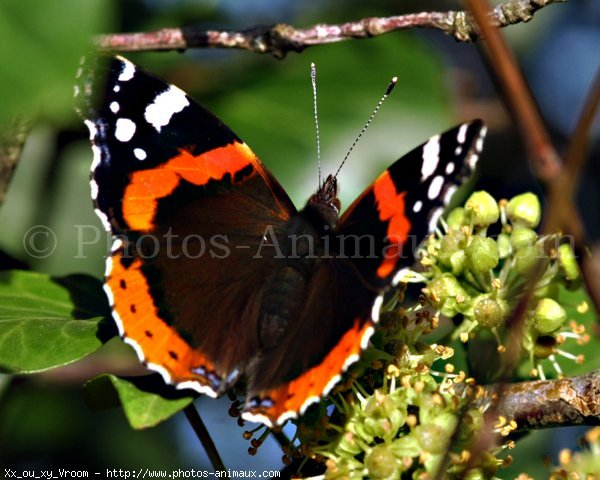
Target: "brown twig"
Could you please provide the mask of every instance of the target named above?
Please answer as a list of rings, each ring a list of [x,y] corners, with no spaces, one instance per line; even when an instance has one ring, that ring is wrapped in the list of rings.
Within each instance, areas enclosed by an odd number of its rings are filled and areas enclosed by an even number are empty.
[[[220,472],[225,472],[227,471],[215,445],[206,427],[193,403],[192,403],[185,407],[183,411],[191,426],[200,441],[208,456],[214,470]]]
[[[152,32],[101,35],[96,38],[94,43],[99,50],[112,51],[183,50],[190,48],[232,48],[243,49],[258,53],[269,53],[278,58],[282,58],[290,51],[299,52],[310,46],[318,45],[360,38],[368,38],[403,29],[418,28],[431,28],[440,30],[460,41],[473,41],[481,35],[479,29],[472,16],[463,11],[451,11],[447,12],[427,12],[386,17],[372,17],[341,24],[318,24],[305,29],[297,29],[290,25],[282,24],[255,27],[240,31],[226,30],[219,31],[190,28],[167,28]],[[567,0],[508,0],[493,9],[490,13],[490,22],[497,27],[502,27],[531,20],[536,11],[552,3],[563,2]]]
[[[584,107],[573,133],[564,158],[564,163],[561,174],[553,179],[548,186],[548,214],[545,220],[545,232],[563,230],[571,235],[576,255],[588,293],[595,307],[596,312],[600,312],[600,273],[598,265],[592,258],[590,253],[587,249],[588,241],[583,223],[575,207],[575,195],[581,171],[585,162],[589,144],[589,133],[594,119],[600,108],[600,71],[598,71],[585,103]]]
[[[515,420],[517,424],[517,430],[524,430],[544,428],[559,426],[586,425],[600,425],[600,369],[581,376],[552,380],[539,380],[508,384],[504,383],[485,386],[479,389],[480,393],[473,403],[473,407],[483,407],[495,402],[494,418],[491,420],[495,423],[500,415],[508,420]]]
[[[544,181],[548,181],[557,175],[561,167],[559,157],[551,141],[536,105],[528,88],[514,56],[497,28],[489,21],[488,8],[487,2],[480,2],[472,0],[466,1],[474,17],[479,24],[485,38],[485,45],[489,52],[489,57],[494,61],[492,66],[504,92],[504,97],[514,118],[519,126],[528,154],[537,176]]]

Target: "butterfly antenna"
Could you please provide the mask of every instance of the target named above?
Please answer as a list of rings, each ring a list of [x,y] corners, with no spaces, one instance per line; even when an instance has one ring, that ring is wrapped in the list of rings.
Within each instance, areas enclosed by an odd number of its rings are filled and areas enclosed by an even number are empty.
[[[320,143],[320,137],[318,117],[317,99],[316,76],[316,67],[314,63],[311,63],[311,79],[313,94],[313,98],[314,116],[316,132],[317,153],[318,173],[318,183],[319,189],[321,186],[321,166]]]
[[[379,101],[374,110],[365,124],[352,144],[336,172],[334,176],[337,177],[341,169],[348,158],[361,137],[364,133],[369,127],[375,116],[378,112],[383,103],[392,91],[395,86],[397,82],[397,77],[393,77],[388,86],[385,92]]]

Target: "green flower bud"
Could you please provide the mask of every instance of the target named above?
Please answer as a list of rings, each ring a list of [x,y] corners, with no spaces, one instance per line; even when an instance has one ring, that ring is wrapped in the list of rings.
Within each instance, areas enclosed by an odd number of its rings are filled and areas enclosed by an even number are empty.
[[[498,205],[495,199],[488,193],[484,191],[479,191],[473,193],[465,203],[465,212],[475,225],[480,226],[488,226],[498,221],[500,213]]]
[[[515,251],[522,247],[534,244],[538,236],[536,232],[530,228],[518,226],[519,227],[514,228],[511,234],[510,238],[510,242],[512,247]]]
[[[454,209],[449,213],[447,217],[446,222],[450,230],[459,230],[465,223],[465,211],[463,207],[459,207]]]
[[[502,259],[506,258],[510,255],[511,251],[511,247],[510,238],[508,234],[504,233],[500,233],[496,241],[498,246],[499,256]]]
[[[567,314],[563,307],[554,300],[549,298],[544,298],[539,301],[534,312],[534,323],[537,330],[541,333],[552,333],[563,325],[567,318]]]
[[[476,469],[472,469],[467,472],[465,476],[464,475],[465,480],[484,480],[491,477],[487,477],[484,473],[482,469],[478,468]]]
[[[518,273],[522,275],[528,274],[533,269],[540,258],[541,253],[541,249],[536,245],[527,245],[520,248],[515,254],[515,268]]]
[[[393,451],[398,458],[405,457],[416,457],[422,452],[422,448],[419,444],[417,439],[414,435],[411,434],[402,436],[394,441],[391,447]]]
[[[465,258],[464,249],[464,245],[466,242],[466,238],[464,234],[458,231],[451,231],[441,239],[438,255],[440,264],[449,269],[456,275],[460,274],[463,268]]]
[[[453,254],[461,249],[461,239],[456,232],[451,232],[443,236],[441,240],[438,255],[441,264],[447,267],[451,267],[450,258]]]
[[[484,273],[490,271],[498,265],[499,259],[499,252],[497,244],[492,238],[475,236],[469,245],[466,249],[467,265],[474,273]]]
[[[514,197],[508,202],[506,209],[507,216],[513,224],[517,224],[528,227],[534,228],[539,224],[541,216],[541,207],[538,197],[532,193],[528,192]]]
[[[384,443],[375,446],[365,457],[365,465],[368,470],[370,478],[377,479],[400,478],[400,464],[392,451],[388,445]]]
[[[449,260],[450,265],[453,275],[459,275],[462,271],[464,267],[466,259],[466,255],[464,250],[458,250],[452,254]]]
[[[574,253],[569,244],[561,244],[558,249],[558,256],[559,264],[564,275],[567,280],[571,281],[575,280],[579,278],[580,274],[579,268]]]
[[[434,423],[430,423],[428,424],[422,424],[415,427],[414,432],[419,443],[424,450],[432,454],[440,454],[445,451],[449,438],[445,429],[441,426]]]
[[[349,457],[353,457],[357,455],[363,451],[361,447],[361,443],[356,440],[357,435],[350,430],[354,429],[349,424],[346,428],[347,431],[342,435],[337,445],[336,450],[340,455],[348,455]]]
[[[457,314],[457,303],[465,302],[469,297],[466,292],[456,278],[451,273],[446,273],[432,279],[424,290],[433,306],[442,312],[445,316],[452,317]]]
[[[476,301],[474,311],[474,317],[480,325],[486,328],[493,328],[499,326],[505,318],[506,314],[505,304],[500,301],[482,295]]]
[[[365,410],[364,428],[366,433],[370,436],[386,439],[395,437],[398,430],[405,422],[408,414],[406,400],[401,390],[398,390],[399,394],[394,396],[381,393],[380,391],[376,390],[366,403]]]

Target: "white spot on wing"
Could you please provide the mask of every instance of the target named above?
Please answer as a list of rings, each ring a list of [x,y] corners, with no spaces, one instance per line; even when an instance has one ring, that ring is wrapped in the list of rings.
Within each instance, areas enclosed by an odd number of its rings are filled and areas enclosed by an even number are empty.
[[[103,286],[103,288],[108,299],[109,303],[111,307],[114,305],[114,297],[112,291],[109,286],[105,283]],[[122,327],[122,323],[120,319],[121,318],[119,318],[117,323],[121,322],[120,332],[121,334]],[[117,312],[113,312],[113,316],[115,316],[114,314]]]
[[[440,175],[434,177],[429,186],[428,191],[428,198],[431,200],[437,199],[439,195],[444,184],[444,177]]]
[[[183,110],[190,103],[183,91],[174,86],[170,86],[169,89],[159,94],[154,100],[154,102],[146,107],[144,115],[146,120],[160,133],[162,127],[168,124],[174,114]]]
[[[110,274],[112,270],[113,264],[113,260],[111,256],[108,256],[106,260],[105,267],[105,272],[104,274],[105,278],[109,277]]]
[[[109,108],[111,111],[112,112],[116,114],[119,111],[120,107],[118,102],[114,101],[110,103]]]
[[[99,147],[95,145],[92,145],[93,160],[91,166],[91,171],[93,171],[97,168],[101,161],[101,151]]]
[[[85,125],[88,127],[90,134],[89,136],[90,140],[94,140],[97,134],[97,129],[94,123],[90,120],[86,120],[88,119],[84,120]]]
[[[124,331],[123,323],[122,320],[119,315],[114,309],[112,312],[113,319],[115,320],[115,324],[117,325],[118,332],[120,337],[123,337]],[[106,287],[105,290],[106,292]]]
[[[255,414],[248,412],[243,412],[242,415],[243,420],[252,423],[262,423],[269,428],[273,428],[274,426],[267,416],[260,414]],[[294,415],[289,416],[289,415],[284,414],[275,422],[279,425],[290,418],[294,418],[296,416]]]
[[[420,200],[417,200],[413,206],[413,212],[417,213],[421,211],[423,204],[424,203]]]
[[[135,73],[135,68],[134,64],[122,57],[118,57],[123,63],[123,69],[118,77],[118,81],[124,82],[132,79]]]
[[[383,295],[379,295],[375,300],[375,301],[372,308],[371,314],[371,318],[376,324],[379,320],[379,315],[380,311],[383,301]]]
[[[111,246],[111,253],[115,253],[121,246],[123,243],[123,242],[120,238],[116,237],[116,239],[115,237]]]
[[[96,181],[92,179],[91,181],[90,179],[91,196],[93,200],[96,200],[98,196],[99,190],[98,185]]]
[[[361,339],[360,346],[363,350],[367,348],[368,344],[369,341],[374,332],[374,328],[370,325],[365,331]]]
[[[111,232],[111,225],[108,219],[107,215],[98,208],[95,208],[94,210],[96,214],[100,219],[103,225],[103,226],[107,232]]]
[[[457,142],[458,140],[459,144],[463,144],[464,143],[466,139],[466,135],[468,127],[468,124],[463,124],[459,129],[457,137]]]
[[[483,126],[481,130],[478,138],[476,142],[476,149],[478,153],[482,151],[483,145],[483,141],[486,135],[487,131],[487,127]]]
[[[140,148],[135,148],[133,151],[134,155],[138,160],[142,161],[146,159],[147,157],[146,151]]]
[[[438,221],[441,216],[443,212],[443,208],[439,208],[432,211],[430,219],[428,225],[428,231],[430,232],[434,231],[437,225]]]
[[[142,349],[138,343],[134,340],[126,336],[123,339],[125,343],[131,346],[134,350],[140,362],[144,362],[145,357]],[[161,374],[166,383],[170,383],[170,377],[166,371],[167,370],[161,369],[164,371],[156,370],[156,371]],[[166,373],[166,378],[165,376]]]
[[[128,142],[132,138],[135,133],[136,129],[136,124],[130,119],[124,118],[120,118],[116,120],[115,136],[119,141],[124,142]]]
[[[451,175],[454,171],[455,170],[455,166],[454,162],[450,162],[446,165],[445,174],[447,175]]]
[[[430,176],[431,176],[437,167],[439,160],[440,146],[439,142],[440,136],[436,135],[429,140],[423,147],[423,162],[421,172],[421,181],[425,180]]]
[[[97,129],[95,124],[90,120],[84,120],[85,125],[88,127],[90,133],[89,137],[92,143],[92,147],[93,159],[91,167],[91,171],[93,171],[97,168],[100,163],[101,159],[101,152],[98,146],[94,144],[97,134]]]
[[[474,153],[468,157],[466,161],[470,169],[475,169],[478,159],[478,155]]]
[[[445,206],[449,203],[457,189],[457,185],[449,185],[444,194],[443,202]]]
[[[196,381],[184,381],[175,385],[176,389],[191,389],[208,396],[212,398],[217,398],[217,394],[214,390],[207,386],[203,385]],[[154,369],[154,364],[148,364],[148,368]]]

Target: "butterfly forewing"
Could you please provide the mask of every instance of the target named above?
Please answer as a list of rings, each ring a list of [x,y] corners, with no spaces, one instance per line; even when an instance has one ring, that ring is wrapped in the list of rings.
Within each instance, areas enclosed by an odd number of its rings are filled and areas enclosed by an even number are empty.
[[[81,90],[85,94],[80,109],[90,130],[94,153],[91,187],[98,214],[110,231],[119,237],[107,262],[105,286],[121,334],[150,368],[159,371],[167,381],[213,395],[222,392],[260,352],[256,333],[254,305],[260,294],[263,279],[275,268],[272,255],[253,258],[267,228],[277,231],[296,211],[288,196],[249,148],[221,122],[178,89],[139,69],[123,58],[114,58],[81,74],[85,76]],[[239,327],[245,323],[248,334],[240,335]]]
[[[412,265],[417,248],[426,236],[434,230],[443,210],[456,190],[472,173],[480,153],[486,130],[482,122],[478,120],[463,124],[431,139],[413,150],[394,163],[375,180],[343,214],[337,226],[338,242],[342,247],[344,254],[358,271],[365,282],[375,288],[384,288],[392,284],[399,271]]]

